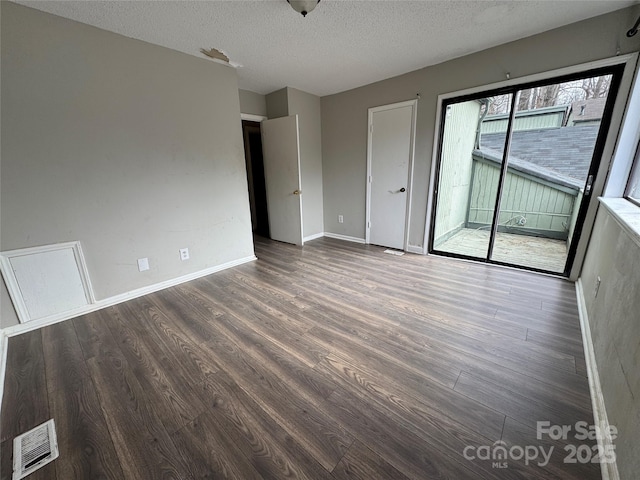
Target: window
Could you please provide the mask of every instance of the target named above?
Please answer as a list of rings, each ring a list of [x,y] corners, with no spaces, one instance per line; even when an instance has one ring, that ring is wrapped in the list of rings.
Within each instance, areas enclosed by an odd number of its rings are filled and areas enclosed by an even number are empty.
[[[442,101],[437,161],[435,173],[430,252],[564,275],[568,275],[577,250],[577,244],[591,197],[592,183],[598,171],[622,70],[618,65],[568,75],[447,98]]]
[[[625,195],[626,198],[634,203],[640,207],[640,142],[637,148],[635,157],[630,176],[629,181]]]

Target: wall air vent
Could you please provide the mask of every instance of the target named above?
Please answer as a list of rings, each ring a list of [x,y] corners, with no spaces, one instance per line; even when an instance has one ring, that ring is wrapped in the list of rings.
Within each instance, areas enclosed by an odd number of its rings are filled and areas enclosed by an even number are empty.
[[[14,438],[13,473],[12,480],[19,480],[29,475],[43,466],[58,458],[59,452],[56,436],[54,420],[52,419],[19,436]]]

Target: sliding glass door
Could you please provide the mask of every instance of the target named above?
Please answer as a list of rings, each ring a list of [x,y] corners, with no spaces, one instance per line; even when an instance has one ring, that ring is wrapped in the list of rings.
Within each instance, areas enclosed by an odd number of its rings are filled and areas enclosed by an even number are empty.
[[[593,181],[597,170],[621,71],[618,66],[533,84],[511,87],[481,94],[450,99],[443,103],[439,147],[439,153],[430,244],[432,252],[565,275],[572,264],[577,239],[580,234]]]

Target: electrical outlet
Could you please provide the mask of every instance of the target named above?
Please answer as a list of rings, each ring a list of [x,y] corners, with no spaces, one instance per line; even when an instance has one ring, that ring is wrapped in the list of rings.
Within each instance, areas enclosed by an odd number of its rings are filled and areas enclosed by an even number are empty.
[[[137,260],[138,266],[138,268],[140,272],[145,271],[150,269],[149,263],[149,259],[147,258],[141,258]]]
[[[179,250],[180,254],[181,261],[188,260],[190,257],[188,248],[183,248]]]
[[[344,218],[343,215],[338,215],[338,221],[339,223],[343,223],[344,222]]]

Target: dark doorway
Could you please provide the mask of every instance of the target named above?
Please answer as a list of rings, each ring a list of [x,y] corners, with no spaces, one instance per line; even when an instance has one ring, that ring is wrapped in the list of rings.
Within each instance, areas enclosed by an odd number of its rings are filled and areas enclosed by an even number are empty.
[[[269,238],[269,228],[266,193],[263,158],[260,123],[256,122],[243,120],[242,124],[249,195],[253,233]]]

